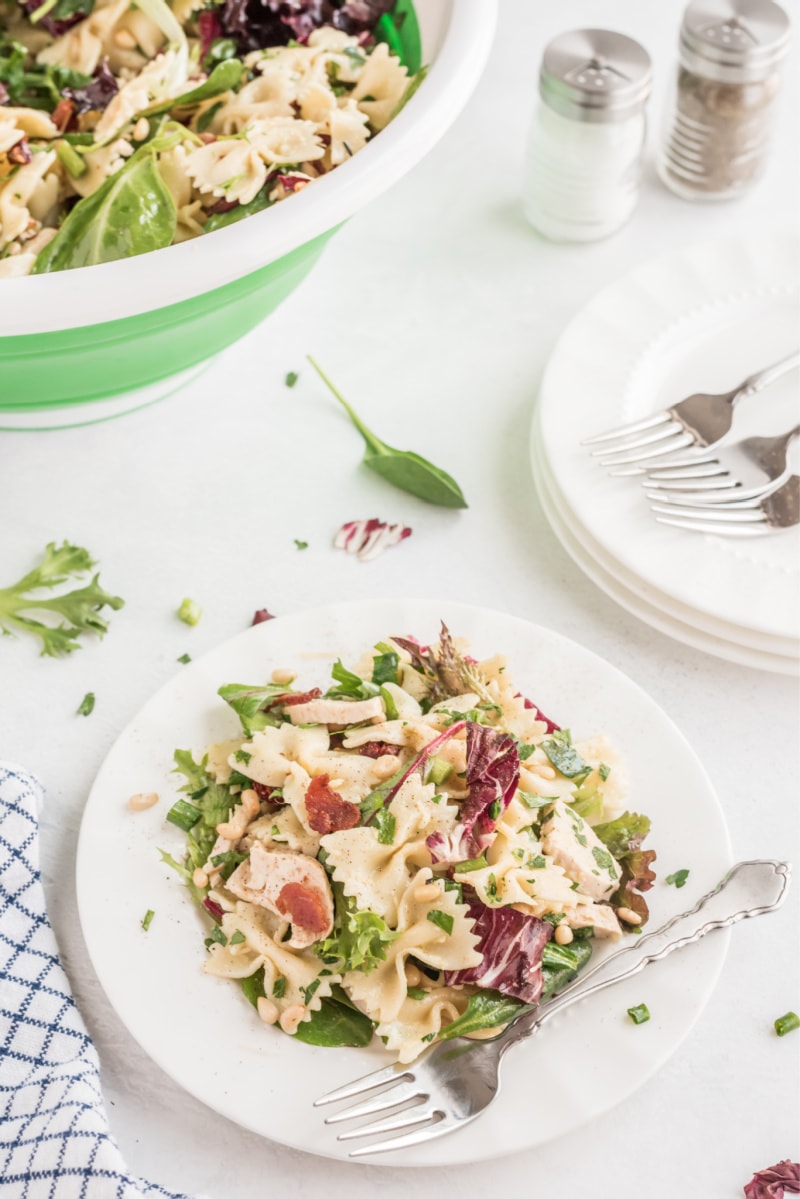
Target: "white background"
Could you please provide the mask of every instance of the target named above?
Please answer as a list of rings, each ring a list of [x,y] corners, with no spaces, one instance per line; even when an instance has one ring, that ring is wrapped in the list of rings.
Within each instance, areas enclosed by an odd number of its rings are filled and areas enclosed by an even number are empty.
[[[524,136],[544,43],[562,29],[599,24],[637,36],[652,54],[657,72],[651,124],[657,132],[675,59],[681,4],[673,0],[501,0],[501,23],[488,69],[470,105],[436,152],[337,235],[314,272],[276,315],[221,357],[187,390],[164,403],[109,424],[52,433],[0,434],[0,583],[21,577],[47,540],[67,538],[92,549],[107,587],[127,599],[107,638],[62,661],[38,659],[33,644],[7,639],[0,644],[0,754],[37,771],[49,793],[42,823],[43,872],[53,921],[75,991],[100,1053],[112,1125],[133,1170],[169,1186],[225,1199],[284,1195],[408,1199],[449,1191],[489,1197],[514,1189],[533,1199],[572,1194],[600,1199],[734,1199],[754,1170],[799,1154],[797,1117],[800,1034],[778,1040],[770,1029],[775,1016],[800,1007],[796,898],[778,915],[737,928],[719,987],[689,1038],[665,1069],[629,1102],[573,1136],[509,1161],[422,1172],[341,1165],[297,1154],[238,1130],[181,1092],[146,1059],[115,1017],[93,976],[77,922],[72,864],[83,801],[106,750],[143,701],[176,670],[180,653],[199,654],[245,627],[258,606],[280,615],[324,602],[376,596],[433,595],[498,608],[550,626],[605,656],[650,692],[688,736],[719,788],[736,855],[800,858],[798,839],[797,687],[792,681],[726,664],[664,638],[622,611],[582,576],[551,533],[535,499],[527,448],[531,410],[543,366],[559,330],[602,285],[653,255],[706,238],[796,228],[800,186],[797,149],[798,55],[792,57],[769,175],[752,196],[732,205],[692,206],[664,191],[649,168],[640,206],[629,227],[607,242],[574,248],[545,244],[526,226],[518,204]],[[310,351],[387,441],[425,453],[457,476],[471,505],[463,514],[435,509],[391,489],[359,467],[360,441],[303,361]],[[414,536],[367,566],[331,549],[332,534],[344,520],[373,516],[410,523]],[[189,630],[173,614],[185,594],[203,604],[202,623]],[[97,707],[89,720],[72,715],[87,689],[97,693]],[[282,386],[288,370],[302,373],[293,391]]]

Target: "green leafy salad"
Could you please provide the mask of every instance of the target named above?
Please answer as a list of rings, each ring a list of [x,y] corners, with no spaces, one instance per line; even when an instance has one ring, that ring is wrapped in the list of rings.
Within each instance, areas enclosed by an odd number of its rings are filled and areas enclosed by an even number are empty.
[[[518,692],[502,656],[476,662],[443,626],[438,643],[429,647],[410,637],[390,636],[352,666],[336,661],[329,689],[298,689],[291,671],[279,670],[266,685],[228,684],[218,693],[239,717],[241,735],[207,748],[199,760],[184,748],[175,753],[176,770],[185,781],[166,819],[186,836],[183,844],[161,852],[205,913],[205,973],[237,982],[263,1022],[312,1045],[364,1046],[377,1034],[397,1060],[409,1063],[433,1041],[496,1031],[570,982],[589,960],[595,938],[618,939],[645,924],[654,852],[640,848],[651,824],[646,816],[624,809],[624,768],[604,736],[577,742]]]

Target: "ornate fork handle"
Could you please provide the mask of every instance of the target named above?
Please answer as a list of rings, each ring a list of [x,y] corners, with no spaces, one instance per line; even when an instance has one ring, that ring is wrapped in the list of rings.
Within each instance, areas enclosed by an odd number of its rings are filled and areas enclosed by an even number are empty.
[[[788,863],[771,860],[742,861],[731,869],[719,885],[700,899],[690,911],[679,914],[657,930],[642,936],[636,943],[618,951],[575,982],[570,988],[541,1008],[521,1017],[508,1031],[502,1046],[503,1053],[512,1045],[537,1032],[546,1021],[572,1004],[638,973],[648,965],[691,943],[698,941],[709,932],[730,926],[739,921],[773,911],[783,903],[792,871]]]

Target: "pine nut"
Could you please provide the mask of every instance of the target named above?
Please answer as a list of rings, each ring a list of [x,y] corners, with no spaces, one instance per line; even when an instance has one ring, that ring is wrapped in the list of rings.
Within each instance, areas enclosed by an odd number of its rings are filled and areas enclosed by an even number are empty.
[[[278,1020],[279,1016],[279,1012],[276,1004],[268,998],[262,996],[257,999],[257,1010],[260,1018],[266,1025],[274,1025]]]
[[[429,903],[440,898],[442,894],[442,890],[437,883],[430,882],[417,887],[413,893],[414,900],[418,903]]]
[[[398,769],[399,760],[397,756],[392,754],[383,755],[375,760],[374,766],[376,777],[381,780],[389,778]]]
[[[556,927],[554,935],[554,939],[556,943],[562,946],[570,944],[574,938],[573,931],[569,925],[559,923]]]
[[[118,29],[113,36],[113,40],[118,47],[125,49],[136,49],[137,45],[136,37],[127,29]]]
[[[129,808],[134,811],[140,811],[148,809],[152,807],[158,802],[159,798],[158,793],[153,792],[149,793],[138,793],[130,797],[128,801]]]
[[[637,926],[642,923],[642,917],[634,911],[625,907],[621,907],[616,909],[617,918],[630,925]]]
[[[405,968],[406,982],[408,987],[419,987],[422,981],[422,975],[419,969],[414,965],[410,963],[407,963]]]
[[[134,141],[140,142],[144,141],[148,136],[150,128],[149,123],[145,117],[141,117],[136,121],[131,135]]]
[[[549,780],[552,780],[556,778],[555,770],[551,766],[544,764],[536,764],[534,768],[541,778]]]
[[[201,889],[206,887],[209,881],[207,873],[201,868],[197,868],[193,873],[192,880],[194,886]]]
[[[296,672],[290,669],[281,668],[273,670],[271,677],[271,681],[276,684],[283,685],[287,685],[292,683],[296,676]]]
[[[286,1033],[293,1034],[297,1029],[307,1013],[306,1007],[300,1003],[286,1008],[280,1016],[279,1022],[282,1030]]]

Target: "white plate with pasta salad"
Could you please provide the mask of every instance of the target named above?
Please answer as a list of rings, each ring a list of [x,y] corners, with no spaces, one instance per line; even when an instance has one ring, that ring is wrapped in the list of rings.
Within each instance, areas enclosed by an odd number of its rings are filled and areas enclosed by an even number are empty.
[[[440,1038],[488,1034],[563,986],[592,959],[598,961],[650,919],[655,926],[692,903],[722,877],[733,861],[722,812],[703,767],[666,714],[637,686],[602,659],[551,631],[501,613],[426,600],[366,602],[328,607],[261,623],[187,666],[152,698],[118,739],[100,770],[85,810],[76,865],[79,911],[92,962],[117,1014],[153,1060],[192,1095],[245,1128],[299,1149],[345,1159],[347,1152],[311,1105],[320,1094],[390,1061],[411,1062]],[[554,1027],[506,1059],[501,1096],[473,1129],[382,1159],[389,1165],[459,1164],[528,1148],[573,1129],[628,1097],[676,1050],[708,1000],[725,956],[728,937],[722,934],[570,1011]],[[637,1025],[627,1011],[645,1004],[651,1018]]]

